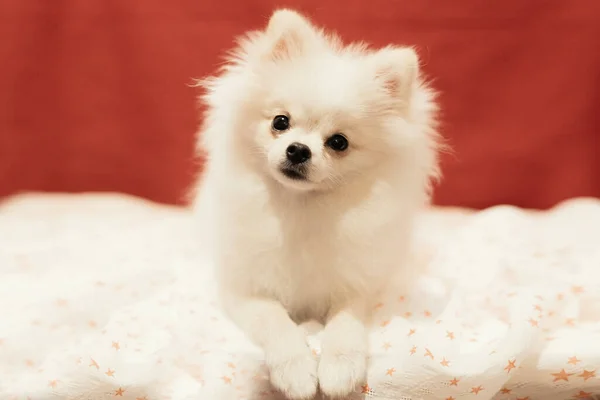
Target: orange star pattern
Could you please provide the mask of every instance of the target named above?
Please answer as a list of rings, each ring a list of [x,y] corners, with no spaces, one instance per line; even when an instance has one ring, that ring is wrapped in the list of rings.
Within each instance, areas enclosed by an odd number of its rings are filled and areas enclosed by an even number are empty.
[[[256,374],[253,376],[253,380],[258,381],[266,380],[266,377],[262,375],[258,374]]]
[[[516,359],[511,360],[513,361],[509,360],[507,366],[503,369],[506,370],[509,374],[512,369],[516,368]]]
[[[574,326],[575,324],[575,319],[571,318],[569,318],[565,320],[565,324],[569,326]]]
[[[458,386],[458,384],[460,381],[460,379],[454,378],[450,381],[450,386]]]
[[[569,358],[567,363],[573,365],[577,365],[577,364],[582,361],[576,358],[578,357],[574,356]]]
[[[433,355],[429,349],[425,348],[426,351],[424,355],[426,357],[430,357],[432,361],[433,359],[434,361],[434,357]]]
[[[534,310],[541,312],[542,312],[542,307],[539,305],[534,305]]]
[[[48,386],[52,388],[56,388],[58,384],[58,381],[57,380],[53,380],[48,383]]]
[[[481,386],[476,386],[478,387],[472,387],[470,394],[471,393],[478,395],[477,394],[481,391],[485,389]]]
[[[375,309],[381,309],[384,305],[384,304],[380,302],[381,303],[377,303],[375,306]]]
[[[234,369],[236,368],[236,365],[234,363],[230,362],[228,362],[227,365],[229,368]]]
[[[444,400],[455,400],[451,395],[450,397],[448,397]]]
[[[558,293],[556,297],[559,301],[564,299],[564,294],[562,293]]]
[[[442,366],[447,367],[449,366],[450,362],[444,358],[443,359],[440,363]]]
[[[449,331],[446,332],[446,337],[450,339],[450,340],[454,340],[455,338],[454,333]]]
[[[122,397],[125,392],[125,390],[120,387],[115,391],[114,397],[115,395],[115,397],[119,396]]]
[[[563,380],[568,382],[569,378],[569,376],[574,375],[573,373],[569,374],[563,369],[561,369],[561,371],[557,373],[552,373],[551,375],[555,376],[553,382],[555,382]]]
[[[410,329],[408,334],[406,335],[408,336],[412,336],[414,333],[415,335],[416,329]]]
[[[386,371],[386,376],[394,376],[392,375],[396,372],[395,368],[391,368]]]
[[[114,376],[115,371],[110,369],[110,367],[105,373],[107,376],[112,377]]]
[[[225,376],[221,377],[221,378],[225,384],[231,384],[231,378],[227,376]]]
[[[538,321],[532,318],[531,317],[528,321],[532,327],[538,327]]]
[[[405,300],[405,296],[399,296],[398,299],[399,302],[403,302]]]
[[[57,299],[56,302],[57,306],[62,307],[67,306],[68,302],[67,300],[63,299]]]
[[[410,351],[411,356],[412,355],[416,353],[417,347],[415,346],[413,346]]]
[[[587,399],[591,397],[592,393],[590,392],[579,391],[579,393],[574,395],[575,398],[580,399]]]
[[[584,292],[584,288],[581,286],[573,286],[571,289],[572,293],[575,294],[580,294]]]
[[[503,388],[500,391],[501,394],[511,394],[512,390],[511,389]]]
[[[363,394],[367,394],[372,391],[371,390],[371,389],[368,384],[366,384],[361,386],[361,393]]]
[[[596,377],[596,370],[588,371],[584,369],[583,373],[577,376],[584,379],[584,381],[587,381],[589,379]]]
[[[381,322],[380,326],[382,327],[386,327],[390,322],[390,320],[385,320]]]
[[[404,316],[407,318],[411,317],[412,315],[412,313],[410,312],[405,312]]]
[[[118,351],[119,349],[120,351],[120,346],[119,342],[113,341],[111,347]]]
[[[424,316],[427,317],[431,317],[431,315],[432,315],[430,311],[426,310],[424,312]]]
[[[382,347],[387,351],[388,349],[392,347],[392,346],[389,342],[385,342]]]

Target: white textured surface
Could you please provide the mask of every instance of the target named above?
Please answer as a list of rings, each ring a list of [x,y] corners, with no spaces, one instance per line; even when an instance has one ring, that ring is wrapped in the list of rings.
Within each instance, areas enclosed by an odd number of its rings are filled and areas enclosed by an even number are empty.
[[[261,354],[216,309],[214,283],[195,245],[191,218],[186,212],[118,195],[33,195],[14,198],[0,206],[0,399],[108,399],[187,400],[274,399],[261,363]],[[600,201],[588,199],[573,200],[545,213],[533,213],[500,206],[480,213],[432,212],[423,218],[419,231],[419,262],[428,262],[432,273],[413,293],[390,293],[382,297],[371,338],[372,354],[368,384],[354,398],[393,399],[576,399],[600,392]],[[318,334],[310,340],[318,354]]]

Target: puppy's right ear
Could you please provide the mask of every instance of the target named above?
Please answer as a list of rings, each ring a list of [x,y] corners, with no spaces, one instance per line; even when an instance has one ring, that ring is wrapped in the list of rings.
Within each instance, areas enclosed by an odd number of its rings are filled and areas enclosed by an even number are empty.
[[[414,49],[407,47],[394,47],[390,46],[380,50],[374,54],[374,59],[376,71],[376,77],[382,84],[390,96],[399,100],[407,102],[410,100],[414,87],[418,84],[419,70],[419,61],[418,56]]]
[[[292,10],[286,9],[281,9],[274,12],[271,17],[265,32],[269,42],[268,56],[274,60],[289,59],[303,54],[317,37],[317,32],[311,23],[302,15]]]

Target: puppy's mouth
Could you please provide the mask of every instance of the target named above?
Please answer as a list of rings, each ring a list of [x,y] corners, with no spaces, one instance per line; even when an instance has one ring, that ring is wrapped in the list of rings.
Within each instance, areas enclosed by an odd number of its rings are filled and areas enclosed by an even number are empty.
[[[285,176],[290,179],[300,181],[307,181],[307,172],[305,167],[301,166],[284,165],[280,167],[280,172]]]

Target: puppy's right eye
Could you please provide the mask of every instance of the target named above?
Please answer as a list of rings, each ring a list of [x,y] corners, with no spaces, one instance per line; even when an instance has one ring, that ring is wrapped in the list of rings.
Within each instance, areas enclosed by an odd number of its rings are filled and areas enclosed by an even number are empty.
[[[287,116],[283,115],[278,115],[273,119],[272,126],[273,130],[278,131],[285,131],[289,129],[289,119]]]

